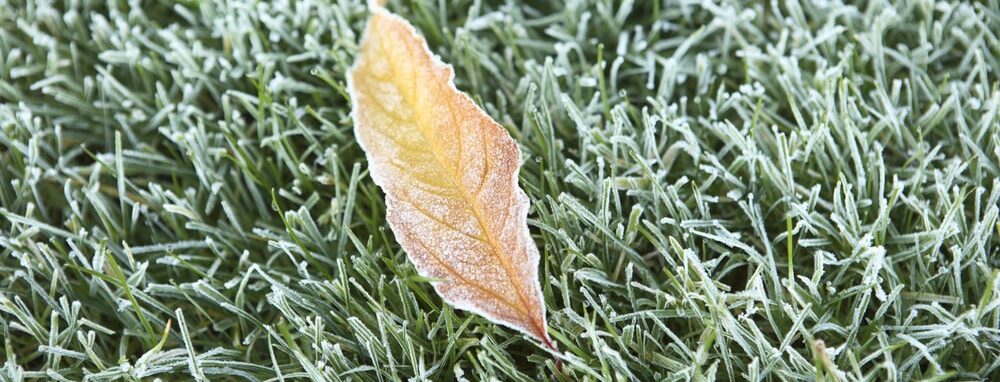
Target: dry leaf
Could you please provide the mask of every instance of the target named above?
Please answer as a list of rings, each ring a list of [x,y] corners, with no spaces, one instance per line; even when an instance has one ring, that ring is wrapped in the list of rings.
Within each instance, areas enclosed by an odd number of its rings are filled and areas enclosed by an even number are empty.
[[[358,59],[349,73],[348,84],[353,103],[355,133],[368,158],[372,178],[386,193],[387,219],[398,241],[420,273],[435,280],[432,284],[442,297],[457,308],[474,312],[496,322],[521,331],[554,348],[546,330],[545,311],[537,273],[539,253],[530,236],[526,222],[528,199],[516,182],[521,160],[519,148],[505,130],[453,85],[453,69],[430,52],[423,37],[405,20],[374,4]]]

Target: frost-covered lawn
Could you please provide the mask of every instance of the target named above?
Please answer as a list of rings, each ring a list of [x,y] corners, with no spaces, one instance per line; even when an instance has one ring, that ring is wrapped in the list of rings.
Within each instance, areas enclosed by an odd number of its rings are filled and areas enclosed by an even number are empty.
[[[361,1],[333,0],[72,1],[0,0],[0,381],[43,380],[409,380],[618,381],[701,380],[976,380],[1000,377],[1000,1],[796,1],[753,2],[574,0],[552,5],[534,1],[390,1],[390,8],[413,22],[457,75],[456,82],[519,141],[526,159],[520,179],[533,204],[528,223],[542,253],[541,280],[562,368],[557,371],[554,355],[524,336],[446,306],[406,260],[384,221],[384,205],[353,136],[344,76],[354,57],[367,12]]]

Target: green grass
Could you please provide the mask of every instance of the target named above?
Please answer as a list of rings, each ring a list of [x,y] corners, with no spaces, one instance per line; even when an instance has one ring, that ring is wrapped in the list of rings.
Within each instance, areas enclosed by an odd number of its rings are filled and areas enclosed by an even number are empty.
[[[533,202],[528,224],[542,253],[541,276],[552,335],[562,353],[556,356],[525,336],[445,305],[402,254],[384,220],[384,204],[353,135],[344,80],[368,13],[360,0],[98,1],[0,0],[0,380],[361,380],[648,381],[675,380],[980,380],[1000,377],[1000,1],[806,1],[748,2],[575,0],[553,5],[532,1],[391,1],[389,7],[414,23],[441,57],[456,67],[457,85],[509,130],[526,155],[520,181]]]

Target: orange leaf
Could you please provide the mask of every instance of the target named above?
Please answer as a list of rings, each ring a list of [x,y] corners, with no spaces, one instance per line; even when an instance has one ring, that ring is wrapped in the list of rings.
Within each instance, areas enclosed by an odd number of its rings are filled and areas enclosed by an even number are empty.
[[[360,54],[348,77],[356,136],[368,159],[372,178],[386,194],[387,220],[398,241],[420,273],[435,280],[432,285],[442,297],[457,308],[474,312],[500,324],[519,330],[555,349],[546,331],[545,309],[538,279],[539,253],[529,233],[526,221],[529,200],[517,183],[521,157],[518,146],[505,130],[454,86],[452,68],[431,53],[423,37],[405,20],[374,4],[372,14],[360,48]]]

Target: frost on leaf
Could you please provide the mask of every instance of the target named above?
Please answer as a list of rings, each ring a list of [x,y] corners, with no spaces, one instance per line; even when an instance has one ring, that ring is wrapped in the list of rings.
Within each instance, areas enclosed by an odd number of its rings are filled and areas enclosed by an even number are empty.
[[[405,20],[375,4],[357,60],[348,76],[356,136],[368,159],[372,178],[386,194],[387,219],[397,239],[421,274],[434,279],[434,288],[449,303],[525,333],[555,348],[547,334],[544,307],[537,273],[539,253],[529,233],[526,221],[528,198],[516,183],[521,160],[519,148],[507,132],[453,85],[453,69],[431,53],[423,37]]]

